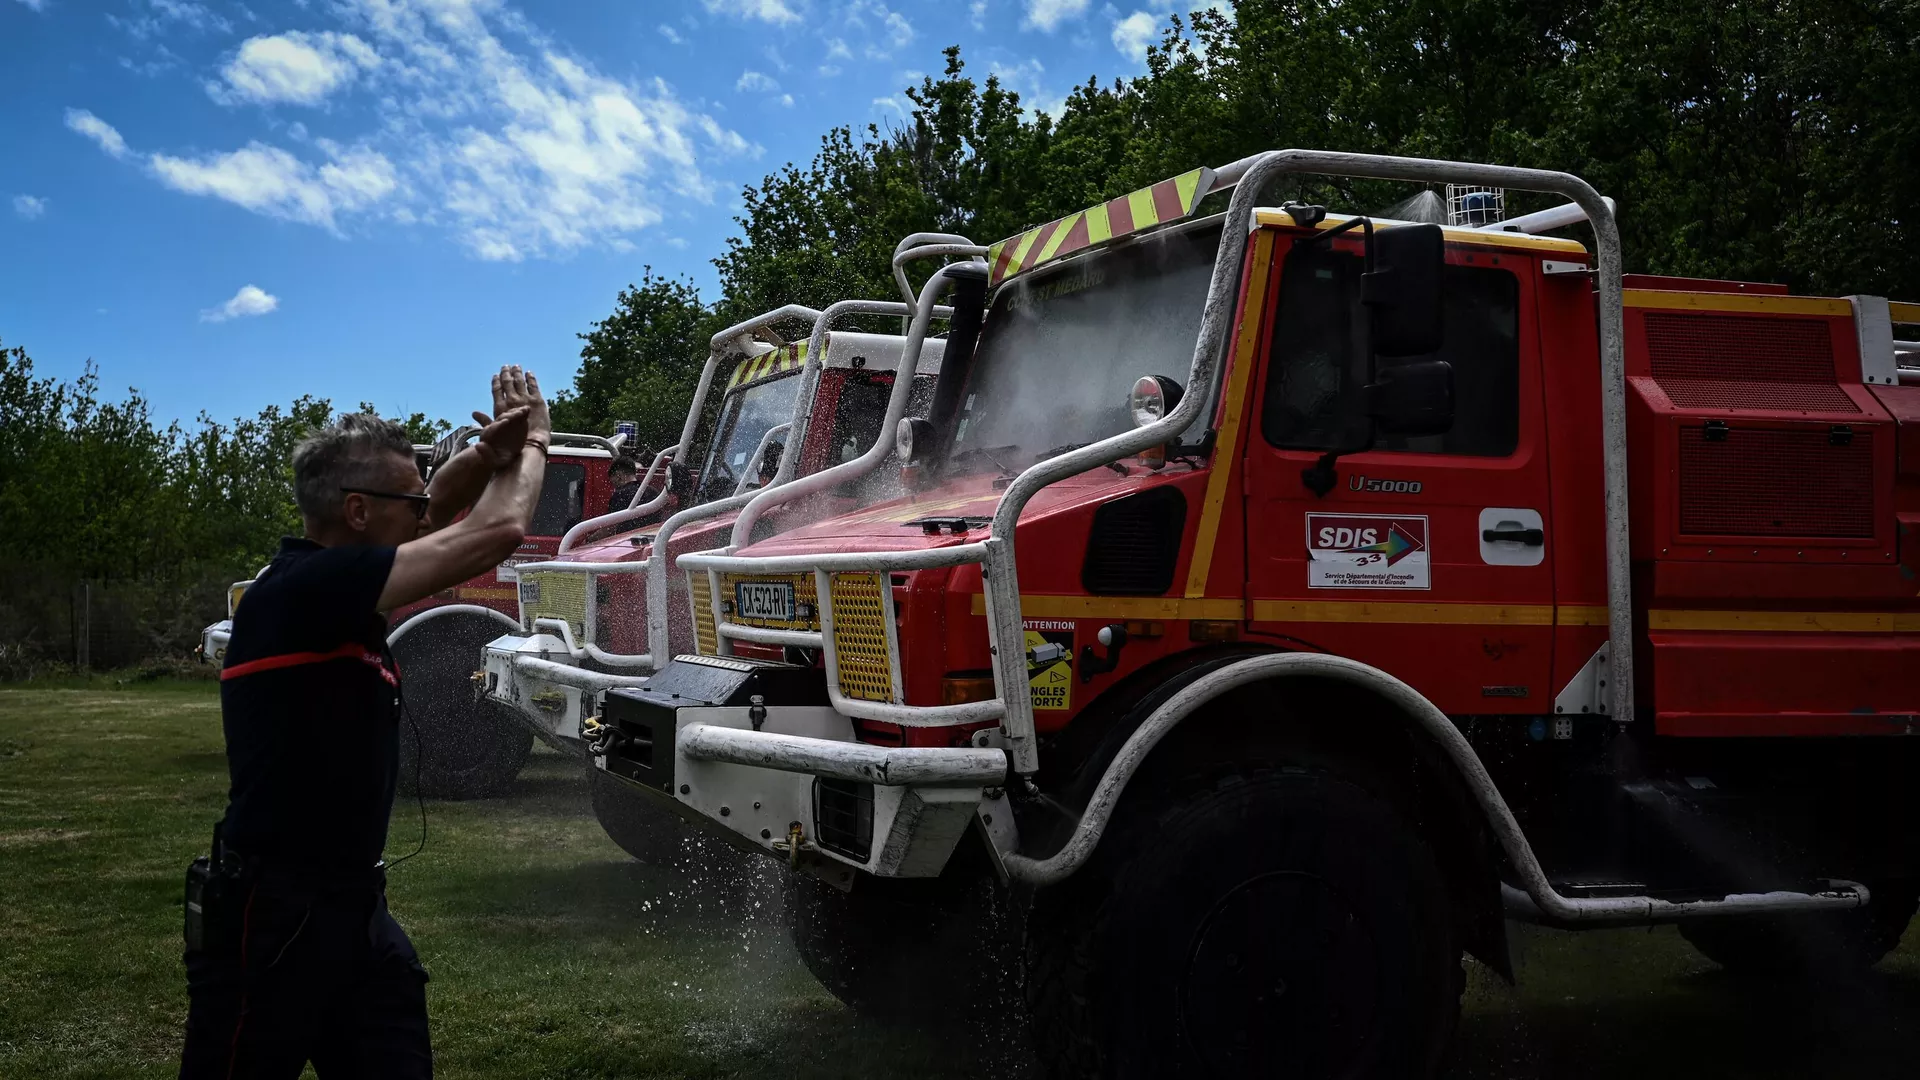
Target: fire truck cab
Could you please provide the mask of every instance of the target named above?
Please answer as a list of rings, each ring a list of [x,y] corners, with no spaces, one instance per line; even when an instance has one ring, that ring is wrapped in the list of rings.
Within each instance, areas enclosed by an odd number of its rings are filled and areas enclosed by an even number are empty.
[[[912,1009],[967,980],[902,974],[987,952],[983,935],[933,935],[905,910],[951,913],[976,880],[998,880],[1028,900],[1022,972],[1039,1048],[1056,1075],[1283,1072],[1413,1077],[1433,1071],[1457,1016],[1463,950],[1506,972],[1505,917],[1576,927],[1675,922],[1704,953],[1732,968],[1870,965],[1896,943],[1920,896],[1910,733],[1920,706],[1914,505],[1920,387],[1903,386],[1894,326],[1920,320],[1920,308],[1869,296],[1796,298],[1773,286],[1624,276],[1612,206],[1576,176],[1495,166],[1289,149],[1185,174],[995,244],[984,267],[948,266],[926,285],[919,304],[986,286],[978,348],[948,357],[927,413],[897,431],[914,492],[764,539],[749,524],[786,496],[756,495],[723,550],[684,556],[704,655],[679,658],[644,685],[606,693],[594,765],[710,832],[793,865],[791,916],[802,957],[834,992],[863,1009]],[[1265,202],[1269,182],[1311,173],[1450,185],[1455,207],[1481,214],[1505,189],[1554,193],[1572,202],[1508,221],[1420,224]],[[1540,232],[1588,220],[1594,248]],[[1202,198],[1232,188],[1224,214],[1195,219]],[[785,663],[748,646],[803,649]]]

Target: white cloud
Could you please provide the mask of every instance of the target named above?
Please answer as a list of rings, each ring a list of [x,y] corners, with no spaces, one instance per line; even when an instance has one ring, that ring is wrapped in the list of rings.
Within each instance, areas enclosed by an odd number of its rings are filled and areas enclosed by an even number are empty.
[[[843,71],[838,65],[822,65],[817,68],[817,72],[820,76],[829,78],[837,76]]]
[[[1090,0],[1026,0],[1026,14],[1022,24],[1025,28],[1038,29],[1050,33],[1064,22],[1081,17],[1089,7]]]
[[[677,46],[684,44],[684,38],[671,26],[663,23],[658,26],[658,32],[670,43]]]
[[[128,153],[127,145],[117,130],[87,110],[68,108],[65,113],[65,126],[97,143],[103,151],[116,158],[125,158]]]
[[[340,215],[370,208],[396,191],[400,185],[393,165],[385,156],[364,146],[347,149],[322,139],[318,144],[330,160],[318,168],[280,148],[254,142],[242,149],[189,160],[156,153],[148,162],[153,173],[163,184],[184,193],[217,197],[262,215],[336,230]]]
[[[787,61],[775,47],[770,45],[762,48],[762,55],[766,57],[770,65],[777,71],[784,74],[790,70],[790,66]]]
[[[986,15],[988,5],[987,0],[973,0],[970,6],[970,22],[973,29],[979,31],[985,31]]]
[[[852,58],[852,53],[846,42],[839,38],[831,38],[826,40],[827,51],[825,59],[848,59]]]
[[[44,11],[45,5],[45,0],[18,0],[32,11],[39,12]]]
[[[478,258],[507,260],[559,256],[590,246],[611,248],[662,219],[667,198],[713,203],[723,188],[704,168],[705,161],[757,157],[763,150],[713,118],[718,106],[696,111],[660,79],[630,80],[604,75],[546,36],[522,14],[495,0],[337,0],[311,9],[344,22],[334,30],[308,32],[303,45],[351,59],[354,72],[336,86],[323,76],[266,83],[276,100],[308,97],[349,107],[333,110],[340,142],[298,136],[290,126],[277,145],[263,139],[235,148],[133,154],[106,123],[76,109],[67,123],[114,155],[144,162],[153,178],[178,191],[220,199],[264,216],[313,225],[343,235],[368,222],[443,230]],[[349,37],[378,61],[370,67],[354,57]]]
[[[915,31],[907,20],[897,12],[889,11],[885,16],[883,23],[888,36],[888,43],[891,48],[896,49],[904,47],[914,41]]]
[[[745,92],[770,92],[779,90],[779,82],[764,74],[756,71],[748,70],[741,75],[736,82],[736,91]]]
[[[1136,64],[1145,62],[1148,47],[1156,41],[1159,23],[1155,16],[1145,11],[1136,11],[1113,24],[1111,37],[1114,47],[1123,55]]]
[[[213,31],[224,33],[231,31],[231,23],[205,5],[184,0],[145,0],[144,4],[135,3],[136,13],[123,17],[112,13],[106,16],[109,23],[118,27],[137,39],[143,40],[163,33],[176,24],[196,32]]]
[[[361,71],[377,67],[381,59],[368,44],[352,34],[288,32],[280,35],[255,37],[244,42],[222,72],[224,83],[208,83],[208,94],[226,104],[260,104],[287,103],[316,106],[334,91],[353,81]]]
[[[239,289],[234,296],[219,306],[201,311],[199,319],[203,322],[219,323],[238,318],[261,316],[275,311],[279,304],[278,298],[250,283]]]
[[[878,108],[890,108],[904,119],[905,111],[900,101],[896,98],[889,96],[872,99],[871,106]]]
[[[792,108],[795,103],[794,99],[791,94],[781,94],[780,103],[783,107]]]
[[[781,25],[798,22],[801,18],[785,0],[703,0],[703,5],[709,13],[726,15],[744,19],[755,19],[774,24]]]
[[[17,215],[26,220],[33,220],[42,216],[45,212],[47,205],[46,199],[24,194],[18,194],[13,197],[12,204]]]

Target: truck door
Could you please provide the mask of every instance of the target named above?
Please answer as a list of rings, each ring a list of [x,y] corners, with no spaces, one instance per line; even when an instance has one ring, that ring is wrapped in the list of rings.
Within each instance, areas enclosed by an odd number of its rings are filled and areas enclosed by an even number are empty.
[[[1445,344],[1432,357],[1381,359],[1380,365],[1437,358],[1453,365],[1456,416],[1450,432],[1429,437],[1377,436],[1369,449],[1338,458],[1334,488],[1317,498],[1301,476],[1327,449],[1366,444],[1356,348],[1363,339],[1358,245],[1291,244],[1279,242],[1267,352],[1250,409],[1246,475],[1248,629],[1375,665],[1411,684],[1450,714],[1552,712],[1553,537],[1547,533],[1549,487],[1536,328],[1531,302],[1537,264],[1527,256],[1450,248],[1445,276]]]

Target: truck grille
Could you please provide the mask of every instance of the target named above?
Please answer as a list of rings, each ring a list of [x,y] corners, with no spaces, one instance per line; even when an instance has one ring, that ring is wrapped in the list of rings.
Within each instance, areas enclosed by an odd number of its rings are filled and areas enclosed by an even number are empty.
[[[843,696],[857,700],[888,702],[893,701],[893,679],[881,575],[870,573],[835,573],[832,586],[833,642],[837,664],[839,689]]]
[[[867,862],[871,854],[873,827],[873,788],[872,784],[817,777],[814,789],[815,842],[822,848],[862,863]]]
[[[577,641],[587,640],[586,628],[588,605],[588,575],[555,571],[521,573],[518,587],[522,625],[530,631],[538,617],[565,620]]]
[[[691,571],[687,574],[696,652],[702,655],[714,656],[719,654],[717,630],[709,577],[705,572]]]

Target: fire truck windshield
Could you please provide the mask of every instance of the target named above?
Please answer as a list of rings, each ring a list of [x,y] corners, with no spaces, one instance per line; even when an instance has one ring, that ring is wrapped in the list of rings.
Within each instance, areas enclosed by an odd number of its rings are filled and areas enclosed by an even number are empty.
[[[1028,466],[1052,447],[1090,443],[1125,431],[1132,426],[1126,395],[1141,375],[1165,375],[1184,382],[1189,370],[1222,229],[1215,220],[1082,257],[1002,286],[992,302],[961,401],[951,448],[952,460],[971,471]]]
[[[730,495],[743,474],[757,472],[759,463],[748,461],[768,429],[791,420],[793,404],[801,381],[797,370],[732,393],[723,404],[710,451],[701,472],[697,501],[704,502]]]

